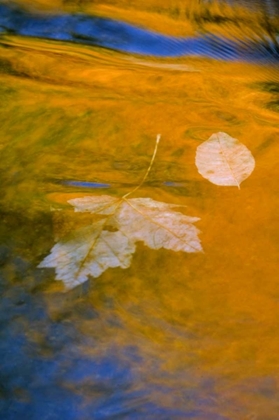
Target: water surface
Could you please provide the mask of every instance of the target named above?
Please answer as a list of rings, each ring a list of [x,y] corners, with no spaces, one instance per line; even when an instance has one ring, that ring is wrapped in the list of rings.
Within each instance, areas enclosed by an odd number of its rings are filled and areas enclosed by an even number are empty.
[[[1,419],[188,419],[237,420],[242,419],[275,420],[278,416],[278,339],[279,299],[278,266],[279,238],[278,99],[279,85],[278,70],[268,55],[262,61],[217,59],[207,56],[156,57],[134,54],[98,46],[6,32],[0,39],[1,158],[0,162],[1,202],[0,282],[1,286]],[[181,205],[181,213],[201,219],[196,222],[203,251],[190,253],[162,249],[154,250],[139,242],[128,269],[113,268],[66,292],[62,281],[57,281],[54,269],[37,267],[57,243],[96,222],[91,213],[76,213],[67,200],[88,196],[108,195],[120,198],[139,185],[149,165],[158,132],[161,138],[154,163],[146,181],[131,197],[141,197]],[[225,132],[242,142],[252,153],[256,162],[255,170],[240,188],[216,186],[200,176],[195,165],[196,148],[215,132]]]

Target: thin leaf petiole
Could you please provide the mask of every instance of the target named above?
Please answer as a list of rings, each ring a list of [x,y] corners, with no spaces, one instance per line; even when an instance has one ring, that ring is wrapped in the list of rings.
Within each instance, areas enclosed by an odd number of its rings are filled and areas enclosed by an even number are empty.
[[[147,178],[153,165],[158,148],[159,143],[161,136],[161,134],[157,134],[155,146],[153,154],[148,168],[140,184],[131,191],[126,194],[122,197],[124,199],[139,189],[143,184]]]

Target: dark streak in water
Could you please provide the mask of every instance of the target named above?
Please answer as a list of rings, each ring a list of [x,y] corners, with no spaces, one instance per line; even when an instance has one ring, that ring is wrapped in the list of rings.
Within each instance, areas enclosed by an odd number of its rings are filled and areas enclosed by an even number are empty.
[[[78,187],[89,188],[99,189],[106,188],[110,188],[111,186],[110,184],[93,182],[79,181],[64,181],[63,184],[70,186],[74,186]]]
[[[115,184],[115,183],[111,184],[99,182],[83,181],[68,180],[64,181],[51,181],[60,184],[71,187],[75,187],[89,189],[95,189],[120,188],[133,188],[137,185],[134,183],[119,183]],[[189,188],[191,182],[183,181],[150,181],[144,184],[152,188],[159,188],[163,187],[176,188]]]

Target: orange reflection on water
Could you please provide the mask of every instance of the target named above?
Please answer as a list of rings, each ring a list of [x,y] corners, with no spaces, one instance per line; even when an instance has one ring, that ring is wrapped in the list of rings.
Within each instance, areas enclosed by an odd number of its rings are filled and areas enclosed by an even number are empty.
[[[155,200],[187,206],[185,214],[202,219],[197,223],[204,253],[190,254],[165,250],[152,250],[139,243],[132,264],[127,270],[109,269],[98,278],[90,281],[90,291],[74,290],[66,295],[52,276],[42,292],[52,321],[65,317],[84,334],[94,338],[98,347],[80,346],[85,354],[99,354],[112,347],[118,350],[134,345],[141,358],[140,366],[135,363],[134,369],[141,372],[140,388],[150,383],[158,385],[149,398],[167,407],[176,405],[194,410],[198,404],[192,396],[186,402],[184,391],[199,389],[210,395],[209,414],[223,415],[230,419],[276,419],[278,414],[278,328],[279,310],[278,253],[279,249],[278,192],[278,114],[268,104],[277,100],[276,94],[268,91],[268,82],[278,84],[278,69],[239,63],[221,63],[203,59],[153,60],[149,59],[146,65],[116,53],[53,42],[7,37],[5,43],[13,48],[1,48],[1,61],[6,64],[2,75],[1,144],[2,159],[0,164],[5,190],[0,202],[6,211],[18,212],[35,219],[38,212],[53,213],[53,243],[40,239],[40,255],[36,254],[36,265],[48,254],[55,241],[74,230],[90,223],[90,216],[74,213],[67,200],[95,193],[63,185],[65,179],[111,183],[110,195],[121,197],[140,182],[149,164],[156,134],[161,132],[162,138],[155,162],[147,182],[135,193],[135,197],[150,197]],[[240,188],[215,186],[200,176],[194,164],[196,147],[217,131],[223,131],[238,139],[248,147],[256,161],[255,170]],[[88,320],[78,309],[90,305],[99,316]],[[29,232],[34,244],[41,233],[34,230]],[[190,66],[188,72],[170,65]],[[170,387],[167,395],[160,387]],[[166,186],[166,181],[173,182],[173,186]],[[205,417],[197,412],[196,419]]]

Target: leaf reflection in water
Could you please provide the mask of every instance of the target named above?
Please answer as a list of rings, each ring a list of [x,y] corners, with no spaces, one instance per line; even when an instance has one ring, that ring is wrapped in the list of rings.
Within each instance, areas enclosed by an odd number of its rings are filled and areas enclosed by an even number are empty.
[[[62,280],[68,290],[73,288],[87,280],[89,276],[98,277],[109,268],[119,267],[128,268],[131,263],[131,258],[136,249],[136,243],[140,241],[152,249],[158,249],[163,248],[175,251],[192,252],[201,252],[202,248],[198,235],[199,231],[193,224],[200,218],[186,216],[180,212],[173,210],[180,205],[156,201],[150,198],[135,198],[129,199],[125,196],[121,198],[105,195],[77,198],[68,201],[74,206],[76,212],[87,212],[103,216],[100,220],[84,228],[78,230],[57,243],[52,249],[49,255],[40,263],[39,267],[55,268],[57,280]]]

